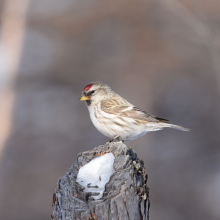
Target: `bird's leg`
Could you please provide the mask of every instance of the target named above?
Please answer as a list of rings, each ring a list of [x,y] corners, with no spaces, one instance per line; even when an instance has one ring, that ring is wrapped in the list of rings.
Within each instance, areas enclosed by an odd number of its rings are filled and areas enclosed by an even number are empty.
[[[119,138],[121,137],[118,135],[114,137],[109,140],[109,144],[111,142],[117,142],[121,140]]]

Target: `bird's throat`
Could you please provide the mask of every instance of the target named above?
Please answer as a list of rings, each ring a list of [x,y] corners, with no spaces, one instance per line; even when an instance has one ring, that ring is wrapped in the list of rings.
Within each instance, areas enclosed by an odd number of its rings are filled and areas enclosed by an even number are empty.
[[[87,100],[86,102],[88,107],[89,106],[91,105],[91,100]]]

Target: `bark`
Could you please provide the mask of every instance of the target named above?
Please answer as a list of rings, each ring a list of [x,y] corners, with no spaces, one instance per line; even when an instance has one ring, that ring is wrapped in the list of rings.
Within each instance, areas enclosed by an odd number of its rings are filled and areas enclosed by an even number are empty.
[[[147,186],[147,175],[145,172],[144,163],[139,159],[134,151],[121,142],[115,142],[109,143],[107,142],[106,144],[95,148],[93,150],[80,153],[77,158],[77,162],[73,164],[69,171],[65,175],[65,176],[59,179],[57,184],[56,193],[54,193],[52,207],[53,205],[53,215],[51,215],[52,219],[57,220],[98,220],[149,220],[149,189]],[[115,156],[114,167],[115,171],[106,185],[104,194],[102,198],[98,200],[94,200],[91,196],[95,194],[82,192],[84,188],[76,182],[77,175],[80,168],[81,167],[95,158],[111,151]]]

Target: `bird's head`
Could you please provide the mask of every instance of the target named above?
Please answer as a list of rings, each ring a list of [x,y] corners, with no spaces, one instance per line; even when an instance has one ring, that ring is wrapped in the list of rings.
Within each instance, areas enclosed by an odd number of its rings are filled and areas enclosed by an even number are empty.
[[[90,106],[92,104],[96,104],[101,101],[106,99],[110,96],[112,91],[110,87],[107,85],[103,83],[99,82],[93,82],[89,84],[83,89],[81,100],[80,98],[80,101],[86,101],[87,105]]]

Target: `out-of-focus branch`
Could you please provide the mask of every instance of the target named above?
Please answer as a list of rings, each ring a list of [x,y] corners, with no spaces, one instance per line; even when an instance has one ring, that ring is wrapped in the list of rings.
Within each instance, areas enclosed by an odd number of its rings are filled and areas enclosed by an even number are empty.
[[[220,34],[216,34],[208,25],[203,22],[195,15],[187,9],[184,5],[177,1],[171,0],[158,0],[165,8],[179,18],[198,35],[198,41],[207,47],[210,52],[212,59],[213,67],[215,71],[215,73],[218,85],[218,91],[220,95],[220,61],[219,63],[220,57]]]
[[[1,126],[0,131],[0,157],[6,141],[11,129],[11,117],[14,99],[14,93],[11,86],[13,82],[18,71],[19,65],[21,59],[21,55],[24,35],[26,22],[27,9],[29,4],[29,0],[5,0],[3,6],[1,21],[1,27],[0,50],[0,110],[1,108],[0,115]]]

